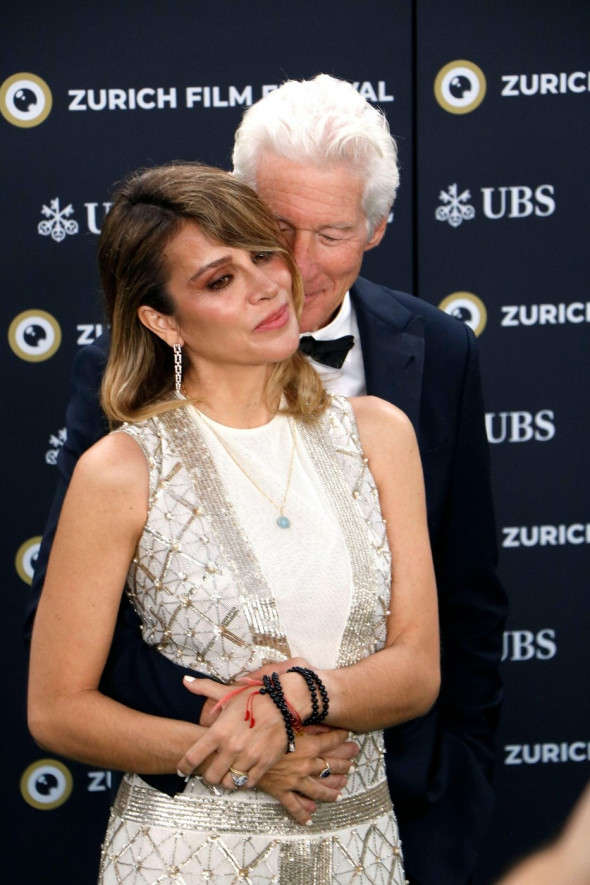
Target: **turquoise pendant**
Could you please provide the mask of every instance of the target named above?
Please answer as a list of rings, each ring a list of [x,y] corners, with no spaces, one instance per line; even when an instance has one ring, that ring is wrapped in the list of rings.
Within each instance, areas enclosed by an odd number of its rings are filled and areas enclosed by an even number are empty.
[[[285,529],[289,528],[290,526],[290,521],[286,516],[282,515],[277,518],[277,524],[280,528]]]

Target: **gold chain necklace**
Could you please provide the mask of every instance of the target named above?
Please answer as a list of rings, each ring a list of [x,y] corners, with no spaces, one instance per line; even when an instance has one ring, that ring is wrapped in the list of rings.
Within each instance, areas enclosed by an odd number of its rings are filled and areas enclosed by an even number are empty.
[[[279,511],[279,515],[276,521],[277,525],[283,529],[289,528],[291,524],[290,519],[286,516],[284,512],[293,474],[296,445],[296,432],[293,419],[289,417],[288,421],[292,439],[292,444],[287,482],[280,506],[262,490],[227,446],[222,438],[212,425],[210,421],[197,409],[195,409],[196,413],[209,429],[236,466],[262,496],[274,507]]]

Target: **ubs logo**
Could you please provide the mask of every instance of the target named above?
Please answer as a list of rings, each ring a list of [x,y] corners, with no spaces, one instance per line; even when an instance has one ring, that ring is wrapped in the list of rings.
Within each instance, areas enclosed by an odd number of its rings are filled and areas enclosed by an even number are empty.
[[[43,361],[53,356],[59,348],[61,341],[61,329],[59,324],[53,316],[42,310],[29,310],[21,313],[14,318],[10,326],[8,335],[10,347],[17,356],[26,361],[33,362]]]
[[[435,77],[434,92],[437,101],[442,108],[451,114],[463,114],[470,113],[478,107],[485,97],[487,86],[485,75],[479,66],[470,61],[464,60],[455,60],[444,66]]]
[[[50,447],[45,454],[45,462],[50,465],[54,466],[57,462],[58,455],[61,448],[67,440],[67,428],[63,427],[58,430],[56,434],[51,434],[48,441],[49,441]]]
[[[52,107],[52,94],[46,82],[34,74],[28,73],[18,73],[6,79],[0,88],[0,111],[6,120],[13,125],[22,128],[29,128],[41,124],[48,116]]]
[[[33,807],[40,810],[53,810],[66,802],[72,792],[73,780],[70,770],[62,763],[54,759],[41,759],[30,765],[22,775],[20,783],[21,794],[26,802]]]
[[[481,335],[487,323],[487,311],[485,306],[481,299],[472,293],[464,291],[459,291],[450,294],[439,303],[439,308],[449,315],[453,316],[462,321],[472,329],[476,336]]]
[[[503,642],[502,661],[550,660],[557,654],[556,634],[554,629],[544,629],[534,633],[529,630],[505,631],[503,635]]]
[[[442,222],[446,222],[453,228],[458,228],[465,222],[473,220],[479,210],[488,220],[509,219],[523,219],[531,216],[544,218],[552,215],[556,211],[555,188],[550,184],[541,184],[534,188],[524,185],[517,186],[481,187],[481,209],[474,206],[475,198],[468,187],[461,191],[456,182],[439,192],[440,205],[435,209],[435,220]]]
[[[554,410],[544,409],[534,413],[526,411],[500,412],[486,413],[485,420],[488,442],[492,444],[498,444],[506,442],[513,443],[522,443],[532,441],[548,441],[554,438],[556,431]]]
[[[43,236],[49,236],[56,242],[61,242],[65,239],[67,235],[74,235],[78,233],[79,229],[78,222],[71,218],[74,212],[73,206],[69,204],[61,210],[59,198],[50,199],[50,205],[43,204],[41,211],[44,216],[45,220],[38,223],[38,233]]]

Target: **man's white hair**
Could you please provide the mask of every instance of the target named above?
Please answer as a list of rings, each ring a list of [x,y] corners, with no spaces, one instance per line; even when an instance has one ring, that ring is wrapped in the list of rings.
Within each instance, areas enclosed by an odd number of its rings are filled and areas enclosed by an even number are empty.
[[[255,189],[258,165],[261,155],[267,151],[302,165],[310,164],[320,167],[344,165],[364,181],[363,208],[367,221],[369,237],[382,219],[387,217],[394,201],[399,181],[396,146],[384,114],[365,100],[350,83],[321,73],[313,79],[286,82],[250,107],[245,113],[236,134],[233,155],[234,174]]]

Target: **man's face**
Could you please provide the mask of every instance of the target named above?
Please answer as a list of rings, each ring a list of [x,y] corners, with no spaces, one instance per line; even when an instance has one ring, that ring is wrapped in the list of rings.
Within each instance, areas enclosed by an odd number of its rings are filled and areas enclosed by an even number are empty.
[[[345,295],[359,274],[364,252],[376,246],[382,239],[386,226],[386,218],[379,225],[370,239],[362,206],[363,182],[344,165],[333,165],[327,168],[318,168],[312,164],[301,165],[272,153],[265,153],[260,157],[256,179],[257,192],[278,218],[283,235],[291,248],[304,281],[305,299],[301,321],[301,332],[312,332],[328,324],[340,306]]]

